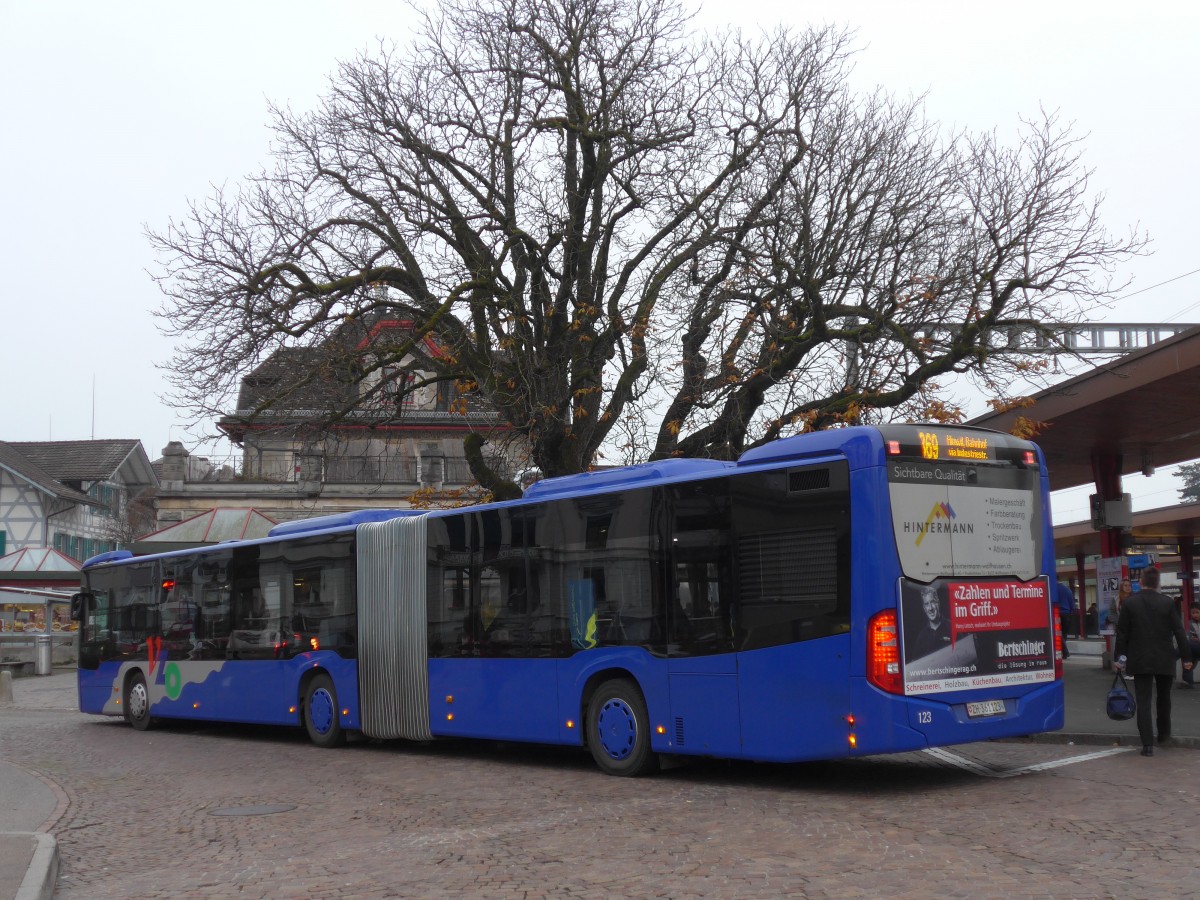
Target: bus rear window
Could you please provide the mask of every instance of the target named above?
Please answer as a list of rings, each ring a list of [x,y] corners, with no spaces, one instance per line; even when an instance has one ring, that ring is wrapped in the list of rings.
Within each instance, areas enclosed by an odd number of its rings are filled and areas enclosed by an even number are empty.
[[[894,533],[903,571],[908,578],[926,582],[945,576],[1004,576],[1027,580],[1038,574],[1043,530],[1038,469],[1005,462],[971,464],[951,462],[920,462],[909,459],[891,459],[886,463]]]

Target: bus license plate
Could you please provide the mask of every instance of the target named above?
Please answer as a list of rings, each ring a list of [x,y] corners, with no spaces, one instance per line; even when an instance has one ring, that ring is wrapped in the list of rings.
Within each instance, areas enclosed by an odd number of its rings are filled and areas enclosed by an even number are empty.
[[[968,702],[966,705],[967,712],[969,717],[984,717],[988,716],[1001,715],[1006,712],[1005,700],[988,700],[990,701]]]

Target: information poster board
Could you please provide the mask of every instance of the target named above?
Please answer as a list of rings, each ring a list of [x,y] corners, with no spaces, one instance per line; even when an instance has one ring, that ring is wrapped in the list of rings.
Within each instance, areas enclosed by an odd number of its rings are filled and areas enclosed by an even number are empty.
[[[978,468],[955,465],[933,465],[903,461],[889,464],[889,476],[893,527],[904,574],[924,580],[948,575],[977,576],[1003,575],[1027,580],[1037,574],[1040,559],[1042,519],[1034,472]]]
[[[1117,604],[1121,582],[1125,575],[1125,557],[1110,557],[1098,559],[1096,564],[1098,597],[1097,616],[1098,626],[1101,634],[1112,634],[1116,624]]]

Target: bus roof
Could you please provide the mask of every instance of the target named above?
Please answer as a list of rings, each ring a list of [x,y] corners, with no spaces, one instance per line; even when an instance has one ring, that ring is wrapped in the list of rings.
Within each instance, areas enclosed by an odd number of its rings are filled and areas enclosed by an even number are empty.
[[[421,510],[403,509],[367,509],[283,522],[272,527],[268,533],[268,537],[279,537],[310,533],[316,531],[336,530],[355,527],[360,524],[387,521],[400,517],[423,514]]]
[[[869,464],[878,458],[884,444],[879,428],[873,426],[850,426],[806,433],[773,441],[745,452],[738,459],[738,466],[754,465],[788,459],[802,461],[807,457],[826,456],[835,452],[849,458],[852,464]]]
[[[596,491],[607,491],[627,487],[641,487],[653,482],[663,482],[689,479],[718,473],[733,466],[733,463],[707,459],[670,459],[612,469],[594,471],[546,479],[536,482],[525,490],[523,499],[541,500],[568,495],[585,494]]]

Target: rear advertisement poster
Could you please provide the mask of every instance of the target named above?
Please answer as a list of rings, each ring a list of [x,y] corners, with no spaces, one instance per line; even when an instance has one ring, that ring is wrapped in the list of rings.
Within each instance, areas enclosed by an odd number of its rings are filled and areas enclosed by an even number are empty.
[[[928,584],[901,580],[901,610],[904,645],[904,678],[906,694],[926,694],[1054,680],[1055,674],[1055,651],[1050,589],[1045,577],[1032,580],[943,578]]]

